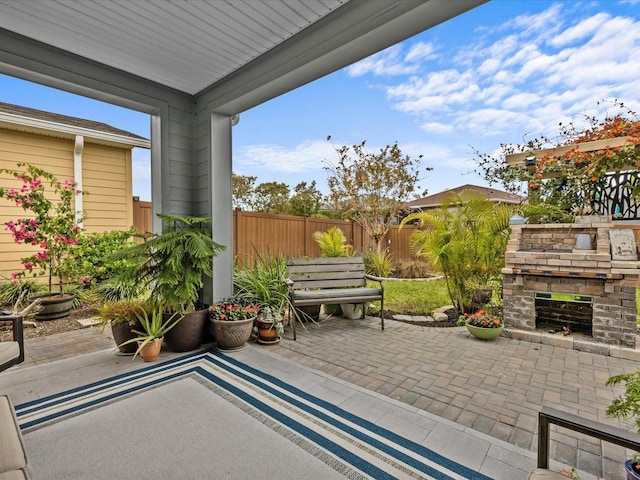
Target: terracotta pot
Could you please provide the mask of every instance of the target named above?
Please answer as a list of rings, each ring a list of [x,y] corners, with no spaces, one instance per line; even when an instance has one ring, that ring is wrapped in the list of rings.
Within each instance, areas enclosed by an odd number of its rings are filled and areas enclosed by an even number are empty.
[[[188,313],[165,335],[165,340],[170,350],[174,352],[185,352],[198,349],[201,345],[204,337],[206,324],[209,314],[208,309],[204,309]],[[165,319],[171,316],[171,314],[165,314]]]
[[[62,318],[68,316],[73,307],[73,303],[76,295],[72,293],[66,293],[62,295],[56,294],[43,294],[34,296],[29,299],[32,301],[39,298],[41,301],[42,310],[35,315],[35,319],[39,321],[47,321]]]
[[[148,343],[141,349],[140,354],[144,362],[152,362],[158,359],[162,346],[163,338],[159,338],[152,341]],[[138,342],[138,347],[141,343],[143,342]]]
[[[255,317],[246,320],[236,321],[224,321],[211,319],[213,329],[217,344],[217,348],[228,351],[239,350],[246,347],[246,343],[250,338]]]
[[[277,329],[272,322],[255,321],[258,329],[258,336],[259,340],[269,343],[270,342],[274,342],[278,339],[279,335]]]

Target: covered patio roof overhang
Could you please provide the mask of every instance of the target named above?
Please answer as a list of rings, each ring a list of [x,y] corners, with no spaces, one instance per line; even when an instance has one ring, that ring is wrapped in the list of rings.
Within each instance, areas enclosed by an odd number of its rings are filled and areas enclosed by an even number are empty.
[[[232,171],[231,117],[366,57],[480,5],[489,0],[334,0],[206,1],[191,2],[103,0],[32,0],[28,2],[0,0],[0,73],[24,79],[147,113],[151,119],[151,158],[154,231],[162,228],[156,213],[204,215],[214,217],[212,236],[222,245],[232,245],[231,175]],[[233,251],[228,250],[215,260],[215,276],[205,294],[205,300],[219,299],[232,294]]]

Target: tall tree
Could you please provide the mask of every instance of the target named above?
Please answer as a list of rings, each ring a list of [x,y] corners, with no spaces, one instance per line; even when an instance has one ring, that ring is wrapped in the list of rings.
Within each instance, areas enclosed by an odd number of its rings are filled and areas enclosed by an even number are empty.
[[[254,211],[263,213],[286,214],[288,209],[288,204],[290,192],[289,186],[284,183],[278,182],[266,182],[258,185],[254,191],[254,199],[253,203]]]
[[[232,196],[233,208],[251,209],[252,207],[254,192],[254,187],[257,177],[253,176],[245,176],[232,173]]]
[[[309,186],[305,181],[301,182],[294,187],[294,195],[289,199],[290,211],[291,215],[298,215],[302,216],[306,215],[311,216],[317,215],[324,199],[324,195],[317,189],[315,179]]]
[[[410,199],[420,178],[420,163],[421,155],[415,160],[403,155],[396,142],[381,149],[379,153],[370,153],[365,148],[365,141],[358,145],[334,147],[339,157],[337,165],[326,164],[324,168],[329,174],[328,183],[331,201],[335,205],[340,205],[348,216],[360,225],[375,242],[377,252],[382,253],[382,241],[388,232],[394,219],[399,215],[404,203]],[[327,140],[331,140],[330,135]]]

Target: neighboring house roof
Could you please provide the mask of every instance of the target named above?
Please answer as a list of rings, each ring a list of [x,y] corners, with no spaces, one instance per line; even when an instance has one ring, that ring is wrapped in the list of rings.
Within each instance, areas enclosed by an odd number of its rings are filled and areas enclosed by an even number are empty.
[[[150,141],[142,136],[114,127],[105,123],[53,113],[21,106],[0,102],[0,128],[42,134],[64,138],[72,138],[78,135],[82,135],[86,141],[114,146],[122,146],[146,148],[150,149]]]
[[[418,199],[407,203],[406,206],[411,209],[418,209],[435,208],[440,207],[451,194],[458,194],[465,190],[477,191],[487,199],[497,203],[519,204],[525,199],[522,196],[486,187],[468,184],[443,191],[439,193]]]

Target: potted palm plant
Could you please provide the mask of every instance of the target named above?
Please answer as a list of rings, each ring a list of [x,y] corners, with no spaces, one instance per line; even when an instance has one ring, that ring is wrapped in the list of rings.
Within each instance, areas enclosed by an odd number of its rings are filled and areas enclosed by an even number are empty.
[[[122,346],[134,343],[138,345],[133,357],[134,359],[139,353],[145,362],[150,362],[154,361],[158,358],[161,348],[164,336],[169,332],[182,320],[182,316],[177,312],[167,317],[164,313],[161,305],[153,305],[148,308],[141,308],[136,313],[136,318],[141,326],[141,330],[133,329],[137,336],[124,342]]]
[[[144,242],[118,253],[115,258],[125,257],[133,260],[135,265],[134,274],[139,281],[151,287],[151,298],[162,305],[167,316],[177,312],[183,317],[165,338],[168,347],[174,352],[183,352],[196,349],[201,346],[209,313],[201,299],[201,292],[206,278],[212,276],[213,260],[225,247],[215,242],[212,238],[207,227],[211,222],[210,217],[181,216],[157,214],[163,221],[163,232],[144,235]]]

